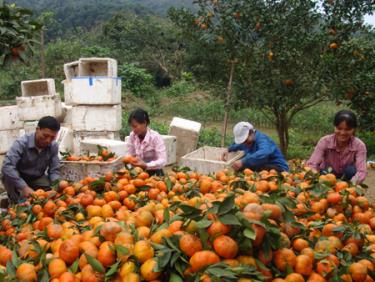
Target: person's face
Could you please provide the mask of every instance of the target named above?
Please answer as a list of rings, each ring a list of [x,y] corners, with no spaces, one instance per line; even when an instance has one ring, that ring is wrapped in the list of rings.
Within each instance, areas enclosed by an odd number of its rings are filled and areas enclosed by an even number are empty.
[[[140,123],[138,122],[134,119],[132,119],[131,122],[130,127],[131,125],[132,130],[136,135],[140,136],[144,136],[146,134],[147,130],[147,123]]]
[[[47,147],[55,140],[58,133],[58,131],[54,131],[50,129],[46,128],[40,129],[42,128],[37,127],[35,137],[36,140],[35,141],[38,148],[45,148]]]
[[[249,135],[245,142],[244,143],[245,145],[250,146],[253,144],[255,137],[254,131],[249,131]]]
[[[346,122],[344,121],[339,124],[339,125],[335,127],[335,131],[336,139],[340,142],[348,142],[353,135],[354,135],[355,129],[353,128],[349,128]]]

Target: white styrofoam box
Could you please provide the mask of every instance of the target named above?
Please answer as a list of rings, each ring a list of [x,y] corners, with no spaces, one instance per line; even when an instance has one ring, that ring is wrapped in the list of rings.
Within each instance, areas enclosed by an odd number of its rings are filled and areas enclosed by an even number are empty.
[[[67,105],[72,105],[72,84],[71,80],[63,80],[61,83],[63,84],[64,92],[64,103]]]
[[[181,157],[195,150],[197,146],[200,132],[201,128],[201,123],[176,117],[174,117],[170,125],[168,134],[176,137],[177,142],[176,157],[177,163]]]
[[[61,178],[70,181],[76,182],[88,176],[93,177],[101,177],[107,172],[112,171],[116,171],[124,167],[121,156],[110,162],[104,162],[94,161],[90,162],[84,161],[60,161],[61,165],[60,170],[61,174]]]
[[[120,136],[118,131],[74,131],[73,129],[73,150],[74,154],[80,154],[81,150],[80,148],[82,139],[83,140],[94,139],[105,139],[116,140],[120,140]]]
[[[118,156],[123,156],[127,155],[127,151],[128,153],[126,142],[117,140],[103,139],[89,139],[85,140],[82,140],[80,146],[81,154],[83,154],[87,152],[92,153],[97,153],[98,149],[97,145],[104,146],[105,148],[106,146],[109,151],[114,153]]]
[[[21,136],[25,134],[25,131],[22,129],[12,129],[10,130],[4,130],[0,131],[0,154],[5,154],[10,148],[17,139]]]
[[[112,106],[76,106],[72,107],[72,126],[73,130],[80,131],[117,131],[121,129],[122,120],[121,105],[116,105]]]
[[[78,76],[98,76],[113,77],[117,77],[117,62],[115,59],[109,58],[101,58],[94,57],[90,58],[81,58],[79,59],[78,70]]]
[[[163,139],[166,149],[167,157],[167,161],[166,165],[176,164],[176,148],[177,143],[176,140],[176,136],[166,135],[161,135]],[[125,137],[125,142],[127,143],[129,139],[129,135]]]
[[[121,103],[121,79],[116,77],[76,77],[71,80],[70,93],[69,101],[75,105],[112,105]]]
[[[61,98],[57,95],[44,95],[46,96],[23,97],[16,97],[16,100],[19,112],[19,116],[20,120],[25,121],[29,121],[38,120],[45,116],[52,116],[57,118],[61,116],[62,109],[61,108]]]
[[[18,107],[17,105],[14,105],[10,106],[0,107],[0,130],[5,130],[22,128],[23,126],[23,121],[20,120],[18,114]]]
[[[56,138],[56,141],[59,145],[59,156],[62,157],[60,153],[61,152],[73,152],[73,131],[69,128],[65,127],[61,127],[58,134]]]
[[[32,80],[26,81],[22,81],[21,84],[22,97],[40,96],[51,95],[56,95],[55,83],[54,79],[49,78],[47,79]]]
[[[73,78],[78,76],[78,69],[79,61],[75,61],[73,62],[72,62],[64,64],[64,73],[66,77],[67,80],[71,80]]]
[[[72,124],[72,108],[74,108],[70,105],[66,105],[63,101],[61,104],[62,106],[62,110],[61,123],[63,123],[67,127],[71,128]]]
[[[188,154],[182,157],[180,161],[180,166],[185,166],[190,168],[191,170],[196,171],[202,174],[210,174],[227,168],[230,169],[233,162],[243,157],[244,153],[243,151],[229,152],[227,161],[222,161],[221,159],[222,153],[227,149],[224,148],[204,146],[195,151]]]
[[[24,127],[23,127],[25,131],[26,135],[27,134],[35,132],[37,125],[38,125],[38,121],[25,121],[24,123]]]

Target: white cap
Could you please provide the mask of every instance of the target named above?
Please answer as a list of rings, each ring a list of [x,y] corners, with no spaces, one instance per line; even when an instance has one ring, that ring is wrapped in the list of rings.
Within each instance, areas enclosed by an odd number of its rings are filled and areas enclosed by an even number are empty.
[[[237,144],[241,144],[245,142],[249,135],[249,131],[254,129],[253,125],[251,123],[247,122],[239,122],[234,126],[233,131],[235,142]]]

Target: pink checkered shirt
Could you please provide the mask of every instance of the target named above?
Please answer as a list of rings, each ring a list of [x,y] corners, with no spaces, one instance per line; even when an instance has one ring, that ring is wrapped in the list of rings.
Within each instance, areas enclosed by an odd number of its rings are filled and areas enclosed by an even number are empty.
[[[131,134],[127,143],[128,148],[128,152],[130,155],[138,157],[143,160],[146,164],[148,170],[154,170],[163,168],[167,161],[167,157],[166,148],[163,140],[160,134],[152,129],[148,129],[146,134],[142,142],[137,135],[133,132],[129,133]]]
[[[352,137],[348,145],[343,152],[336,149],[336,141],[335,134],[331,134],[323,137],[320,139],[313,153],[309,159],[306,164],[310,167],[317,170],[328,169],[326,168],[331,167],[337,174],[342,174],[344,169],[349,165],[352,165],[356,167],[357,172],[351,181],[355,183],[362,183],[365,179],[367,174],[366,161],[366,146],[360,139],[356,137]]]

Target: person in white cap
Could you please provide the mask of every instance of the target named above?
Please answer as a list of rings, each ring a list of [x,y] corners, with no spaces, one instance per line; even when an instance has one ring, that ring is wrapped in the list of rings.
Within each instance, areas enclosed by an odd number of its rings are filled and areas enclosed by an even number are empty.
[[[244,151],[245,153],[244,157],[239,160],[234,162],[232,166],[234,170],[241,170],[249,167],[252,171],[257,171],[274,169],[280,172],[290,170],[287,163],[279,148],[271,138],[259,131],[255,130],[252,124],[248,122],[239,122],[233,127],[234,141],[235,143],[229,146],[228,150],[223,153],[222,159],[226,160],[228,156],[228,152],[239,151]]]

